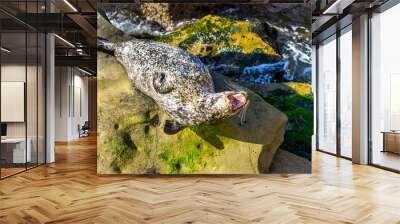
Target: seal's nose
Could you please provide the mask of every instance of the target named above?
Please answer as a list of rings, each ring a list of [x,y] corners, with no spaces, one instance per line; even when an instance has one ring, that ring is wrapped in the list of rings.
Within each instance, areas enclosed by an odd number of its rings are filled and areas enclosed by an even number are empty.
[[[241,93],[236,93],[228,95],[228,99],[229,99],[231,103],[232,109],[233,110],[235,111],[241,109],[245,104],[246,106],[247,100],[247,93],[243,92],[239,92]]]

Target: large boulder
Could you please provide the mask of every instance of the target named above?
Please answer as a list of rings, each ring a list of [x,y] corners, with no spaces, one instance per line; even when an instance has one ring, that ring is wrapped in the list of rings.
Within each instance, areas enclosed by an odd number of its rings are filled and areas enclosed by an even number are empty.
[[[215,75],[214,80],[217,91],[223,91],[229,88],[242,89],[249,93],[250,104],[247,111],[246,123],[241,124],[239,116],[234,116],[228,119],[186,128],[175,135],[166,135],[163,130],[165,120],[169,118],[149,97],[134,89],[123,67],[111,56],[98,52],[98,110],[99,114],[98,141],[98,173],[127,173],[131,174],[156,173],[168,174],[173,173],[262,173],[267,173],[276,151],[283,142],[287,119],[286,115],[267,103],[260,97],[249,90],[234,83],[226,77]]]
[[[286,127],[285,138],[284,142],[281,147],[281,148],[311,161],[311,140],[313,133],[313,96],[311,84],[298,82],[272,83],[263,85],[259,84],[252,84],[239,81],[241,85],[250,88],[266,101],[284,113],[288,116],[288,123]]]
[[[274,47],[275,45],[272,40],[264,40],[254,31],[258,23],[247,21],[239,21],[223,17],[212,15],[207,15],[172,32],[154,38],[155,40],[163,42],[183,48],[189,51],[193,54],[201,58],[203,62],[210,66],[223,64],[240,66],[242,69],[247,66],[258,64],[275,62],[282,57]]]
[[[288,174],[289,173],[311,173],[311,161],[282,149],[278,149],[276,153],[273,161],[270,167],[269,173],[279,173],[281,174],[284,173]]]

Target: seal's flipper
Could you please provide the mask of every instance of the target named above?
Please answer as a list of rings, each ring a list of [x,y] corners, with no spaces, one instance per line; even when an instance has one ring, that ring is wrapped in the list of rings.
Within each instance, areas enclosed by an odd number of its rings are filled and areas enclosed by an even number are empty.
[[[166,120],[165,123],[164,127],[164,131],[166,134],[171,135],[175,134],[184,129],[187,126],[182,125],[177,122],[173,120]]]
[[[104,8],[102,4],[97,4],[97,11],[99,15],[103,17],[103,18],[109,22],[110,22],[109,18],[107,16]]]
[[[99,50],[107,54],[114,56],[114,50],[115,52],[114,45],[114,44],[107,40],[103,38],[99,37],[98,36],[97,42],[97,46],[98,50]]]

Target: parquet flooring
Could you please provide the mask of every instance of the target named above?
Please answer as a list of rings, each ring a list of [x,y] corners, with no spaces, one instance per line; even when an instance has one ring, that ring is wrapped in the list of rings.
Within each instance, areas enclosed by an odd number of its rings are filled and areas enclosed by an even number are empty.
[[[3,167],[2,169],[1,167],[1,173],[2,177],[6,177],[17,173],[21,172],[25,170],[25,167],[21,168],[23,167],[20,168],[8,167],[7,168]]]
[[[40,167],[7,179],[0,181],[0,223],[155,223],[308,223],[371,223],[375,224],[400,223],[400,175],[368,166],[352,165],[350,161],[336,158],[316,151],[313,156],[313,175],[303,175],[229,176],[225,177],[203,176],[176,177],[170,176],[154,177],[132,176],[97,176],[96,171],[96,147],[95,138],[91,137],[80,141],[57,145],[56,163]]]

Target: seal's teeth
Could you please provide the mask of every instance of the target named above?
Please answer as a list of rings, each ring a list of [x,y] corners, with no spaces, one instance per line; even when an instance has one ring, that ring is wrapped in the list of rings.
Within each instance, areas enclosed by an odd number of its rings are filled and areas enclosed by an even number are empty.
[[[229,99],[231,103],[232,109],[235,110],[241,109],[246,103],[246,96],[244,94],[240,93],[235,93],[237,94],[232,94],[228,96]]]

